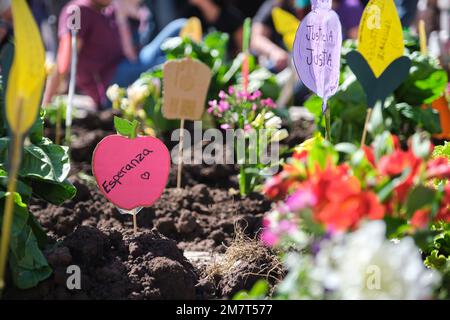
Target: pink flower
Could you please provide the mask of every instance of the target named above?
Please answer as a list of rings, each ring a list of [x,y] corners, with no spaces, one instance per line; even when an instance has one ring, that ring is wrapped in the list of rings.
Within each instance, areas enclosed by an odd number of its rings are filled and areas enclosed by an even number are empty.
[[[220,125],[221,129],[225,130],[230,129],[231,129],[231,126],[228,124],[224,124]]]
[[[450,179],[450,162],[447,158],[443,157],[439,157],[437,158],[432,160],[428,162],[427,167],[427,174],[428,178],[449,179]]]
[[[262,92],[259,90],[256,91],[250,95],[250,100],[254,101],[255,100],[259,99],[262,95]]]
[[[227,94],[222,90],[219,92],[219,98],[223,100],[227,98]]]
[[[212,113],[214,112],[214,107],[209,107],[207,110],[207,112],[211,114]]]
[[[219,112],[223,112],[228,110],[230,108],[230,104],[226,101],[220,101],[218,107]]]
[[[228,89],[228,93],[229,95],[233,95],[234,94],[234,90],[233,86],[230,86]]]
[[[261,235],[261,240],[266,246],[270,246],[271,247],[277,244],[279,240],[279,237],[275,234],[269,230],[263,230],[262,234]]]
[[[258,107],[257,104],[253,104],[252,106],[252,110],[255,111],[256,111]]]
[[[240,92],[237,92],[237,96],[239,99],[248,100],[250,98],[250,94],[246,92],[242,91],[238,91]]]
[[[212,100],[208,102],[208,105],[211,107],[216,107],[217,105],[217,100]]]
[[[290,220],[283,220],[275,222],[270,221],[270,219],[264,218],[263,221],[263,231],[261,235],[261,240],[265,245],[270,246],[275,246],[280,240],[283,236],[287,236],[292,235],[296,233],[298,228],[295,223]]]
[[[277,107],[275,102],[270,98],[266,98],[268,99],[263,99],[261,100],[261,104],[262,106],[266,106],[270,108],[275,108]]]
[[[297,212],[301,210],[306,208],[315,206],[317,204],[317,200],[316,196],[311,190],[307,189],[300,189],[286,199],[286,205],[291,212]]]
[[[244,131],[247,132],[251,130],[252,128],[253,127],[249,124],[246,124],[244,127]]]

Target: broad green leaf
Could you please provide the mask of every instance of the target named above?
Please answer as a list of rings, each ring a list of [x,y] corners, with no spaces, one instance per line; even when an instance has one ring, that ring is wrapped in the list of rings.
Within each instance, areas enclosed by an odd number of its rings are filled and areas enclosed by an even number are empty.
[[[431,205],[435,199],[436,191],[430,188],[424,187],[426,186],[419,185],[412,190],[408,196],[406,205],[407,211],[408,216],[411,217],[417,210],[431,206]]]
[[[14,218],[11,233],[9,263],[11,268],[13,281],[18,288],[23,289],[27,289],[33,287],[50,276],[52,271],[47,262],[39,247],[38,242],[29,224],[30,218],[26,205],[22,201],[20,195],[16,193],[15,197]],[[0,191],[0,222],[1,222],[4,209],[4,205],[6,193]]]

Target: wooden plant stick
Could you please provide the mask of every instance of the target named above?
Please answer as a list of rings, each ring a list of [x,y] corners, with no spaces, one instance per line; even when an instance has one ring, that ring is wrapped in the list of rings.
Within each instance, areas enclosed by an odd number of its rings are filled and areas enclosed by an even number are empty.
[[[423,55],[428,55],[427,40],[426,30],[425,23],[423,19],[421,19],[418,26],[419,28],[420,49],[420,50]]]
[[[185,120],[183,119],[181,119],[180,124],[180,139],[179,143],[178,160],[177,180],[177,189],[181,189],[182,169],[183,159],[183,155],[184,135],[184,124]]]
[[[62,107],[61,103],[58,103],[56,117],[56,127],[55,140],[55,144],[60,145],[61,143],[61,131],[62,111]]]
[[[73,28],[71,32],[72,38],[71,45],[72,49],[71,60],[71,67],[69,87],[68,98],[66,112],[66,125],[65,140],[67,145],[70,146],[71,142],[71,133],[72,119],[73,101],[75,93],[76,78],[78,58],[77,41],[77,30]]]
[[[368,128],[368,124],[369,124],[372,113],[373,108],[368,108],[365,121],[362,137],[361,142],[361,146],[364,146],[366,142],[367,132]]]
[[[137,234],[138,229],[137,226],[137,209],[133,209],[132,211],[133,221],[133,230],[134,234]]]
[[[326,138],[330,143],[331,141],[331,110],[329,106],[327,106],[327,101],[325,100],[324,99],[322,109],[325,114],[325,124],[326,134]]]

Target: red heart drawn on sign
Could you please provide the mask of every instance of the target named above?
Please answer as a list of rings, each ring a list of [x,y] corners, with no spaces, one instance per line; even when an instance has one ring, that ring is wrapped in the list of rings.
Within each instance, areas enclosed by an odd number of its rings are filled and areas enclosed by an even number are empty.
[[[167,183],[170,169],[170,155],[166,146],[159,140],[153,137],[148,136],[131,139],[120,135],[112,135],[103,139],[97,146],[94,152],[92,165],[95,178],[100,189],[107,199],[119,208],[127,210],[131,210],[140,207],[150,207],[160,197]]]

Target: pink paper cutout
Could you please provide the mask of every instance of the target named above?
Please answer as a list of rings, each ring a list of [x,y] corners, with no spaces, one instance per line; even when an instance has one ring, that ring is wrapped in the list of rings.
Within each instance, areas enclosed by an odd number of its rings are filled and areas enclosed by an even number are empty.
[[[302,82],[311,90],[323,99],[323,112],[325,112],[327,100],[336,93],[339,84],[340,68],[340,60],[342,41],[342,27],[338,16],[335,11],[331,10],[332,0],[312,0],[312,10],[302,21],[297,31],[293,51],[293,57],[296,70]]]
[[[103,139],[97,146],[94,152],[92,165],[95,178],[100,189],[107,199],[119,208],[127,210],[132,210],[139,207],[150,207],[161,196],[167,183],[170,169],[170,155],[166,146],[159,140],[153,137],[148,136],[132,139],[119,135],[110,135]]]

